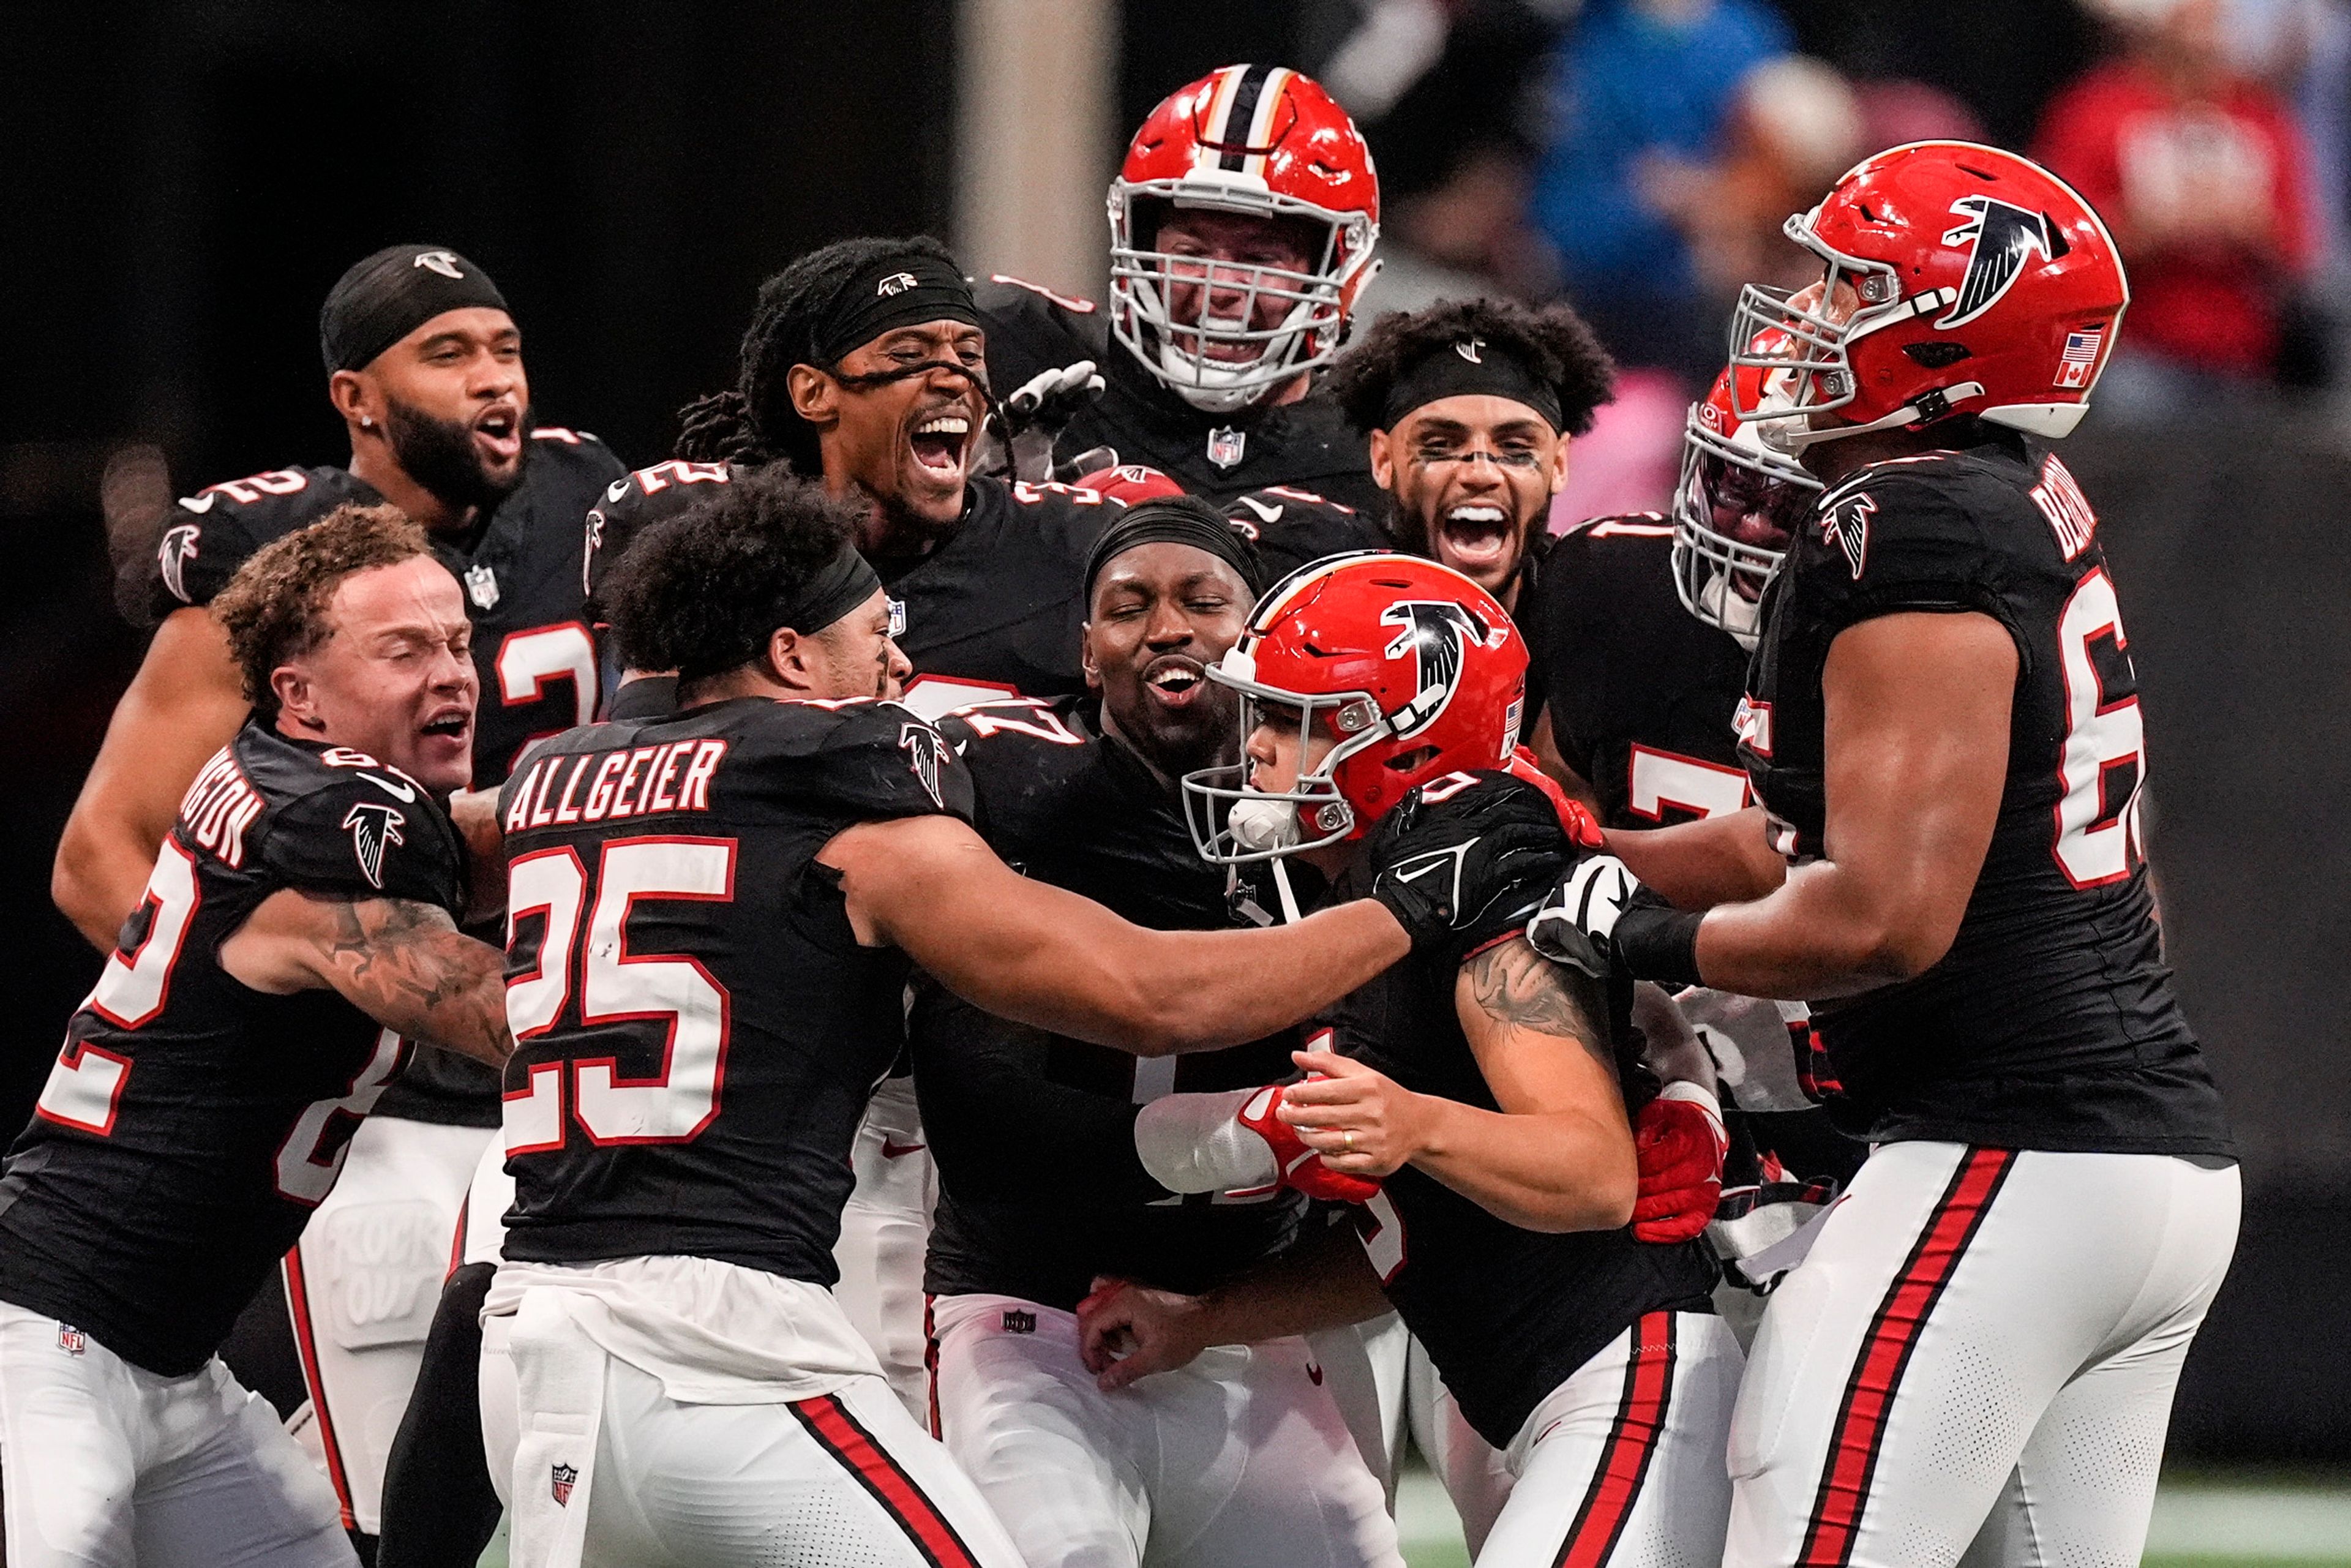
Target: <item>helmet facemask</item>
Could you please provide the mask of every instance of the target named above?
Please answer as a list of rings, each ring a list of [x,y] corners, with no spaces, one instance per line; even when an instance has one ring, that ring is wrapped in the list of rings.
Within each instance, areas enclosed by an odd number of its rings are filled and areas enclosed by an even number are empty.
[[[1730,437],[1705,425],[1695,407],[1687,426],[1680,482],[1675,496],[1672,567],[1677,592],[1685,609],[1699,621],[1727,632],[1751,651],[1759,635],[1761,596],[1821,487],[1817,480],[1754,445],[1745,425]],[[1782,539],[1770,546],[1733,536],[1717,524],[1725,510],[1743,517],[1761,517]]]
[[[1393,732],[1370,692],[1305,694],[1271,687],[1256,681],[1252,657],[1237,648],[1207,670],[1208,679],[1239,693],[1239,761],[1187,773],[1182,782],[1186,821],[1198,853],[1208,863],[1236,865],[1281,858],[1345,841],[1366,825],[1342,790],[1336,776],[1342,764]],[[1294,736],[1299,768],[1288,789],[1262,790],[1251,781],[1257,767],[1246,753],[1249,742],[1260,727]],[[1322,756],[1307,764],[1318,736],[1333,741]]]
[[[1272,389],[1332,360],[1341,343],[1348,298],[1370,275],[1371,225],[1358,214],[1337,220],[1323,210],[1270,192],[1236,187],[1217,190],[1210,200],[1181,182],[1163,181],[1139,184],[1114,183],[1110,197],[1112,333],[1154,377],[1203,413],[1231,413],[1251,405]],[[1322,233],[1318,254],[1306,270],[1175,255],[1158,247],[1158,221],[1179,204],[1184,209],[1223,212],[1266,220],[1307,219]],[[1189,319],[1176,319],[1171,300],[1176,288],[1196,288],[1199,306]],[[1237,314],[1208,315],[1214,297],[1238,293]],[[1270,301],[1281,312],[1272,326],[1259,328],[1260,306]],[[1209,352],[1217,347],[1240,353],[1226,360]]]

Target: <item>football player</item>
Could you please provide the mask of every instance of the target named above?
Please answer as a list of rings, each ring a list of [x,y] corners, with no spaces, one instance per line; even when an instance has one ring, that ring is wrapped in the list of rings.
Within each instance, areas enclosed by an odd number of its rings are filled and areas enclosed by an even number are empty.
[[[82,1568],[93,1564],[351,1564],[339,1499],[261,1400],[247,1395],[215,1355],[235,1320],[335,1184],[354,1133],[419,1041],[497,1065],[509,1051],[498,952],[460,934],[465,850],[441,802],[470,777],[477,681],[462,591],[423,530],[390,506],[347,506],[256,550],[211,603],[221,653],[239,674],[252,715],[197,772],[96,988],[75,1016],[31,1121],[0,1169],[0,1449],[7,1468],[6,1556],[22,1568]]]
[[[883,584],[853,546],[858,517],[811,482],[765,476],[736,481],[643,536],[604,584],[604,607],[631,665],[678,671],[678,709],[665,718],[580,728],[532,748],[499,803],[509,859],[509,1017],[521,1040],[505,1134],[517,1194],[485,1320],[483,1410],[496,1474],[507,1481],[517,1563],[701,1555],[915,1564],[1016,1563],[1019,1557],[975,1490],[892,1396],[872,1351],[832,1298],[834,1236],[853,1179],[849,1156],[867,1097],[894,1056],[910,960],[967,1001],[1035,1027],[1155,1057],[1268,1035],[1421,946],[1456,948],[1525,900],[1529,875],[1559,864],[1556,825],[1493,787],[1418,811],[1383,839],[1370,895],[1274,931],[1155,932],[1005,866],[972,831],[968,771],[936,729],[894,701],[906,673]]]
[[[1107,448],[1110,461],[1152,465],[1219,507],[1271,486],[1304,489],[1368,515],[1378,499],[1360,444],[1316,380],[1343,342],[1355,299],[1377,268],[1378,182],[1368,150],[1347,115],[1315,81],[1286,68],[1233,64],[1188,85],[1160,102],[1135,134],[1108,195],[1112,243],[1107,308],[998,273],[976,290],[986,319],[989,371],[1014,415],[1051,428],[1053,452],[1063,460]],[[1097,370],[1103,391],[1089,402],[1081,371]]]
[[[1642,1243],[1632,1233],[1636,1166],[1623,1031],[1597,979],[1543,963],[1507,922],[1483,945],[1419,956],[1312,1016],[1325,1047],[1293,1056],[1306,1081],[1230,1096],[1228,1119],[1286,1126],[1333,1173],[1382,1182],[1354,1228],[1196,1297],[1113,1282],[1081,1309],[1085,1353],[1107,1390],[1186,1363],[1204,1349],[1360,1320],[1395,1305],[1475,1428],[1516,1480],[1477,1558],[1486,1564],[1708,1563],[1718,1554],[1729,1498],[1721,1456],[1740,1355],[1708,1299],[1715,1270],[1700,1242]],[[1194,832],[1203,856],[1227,864],[1291,856],[1322,871],[1340,897],[1364,875],[1363,836],[1389,819],[1407,788],[1438,797],[1513,752],[1526,664],[1523,643],[1496,600],[1450,569],[1409,557],[1372,555],[1309,567],[1270,592],[1252,612],[1247,636],[1209,674],[1243,695],[1244,760],[1186,776]],[[1217,1131],[1201,1140],[1196,1108],[1139,1117],[1136,1138],[1152,1170],[1178,1190],[1254,1179],[1264,1146]],[[1598,844],[1598,826],[1573,804],[1564,811],[1583,848]]]
[[[132,910],[179,800],[200,767],[243,723],[248,705],[212,601],[246,559],[267,543],[350,503],[391,502],[426,528],[439,559],[461,581],[483,704],[473,734],[472,784],[494,788],[528,739],[587,721],[598,704],[598,653],[580,609],[577,529],[619,465],[593,435],[533,423],[519,330],[496,287],[475,264],[447,248],[405,244],[377,252],[351,267],[326,298],[319,319],[329,399],[349,431],[349,466],[286,467],[210,486],[179,503],[167,520],[148,590],[158,627],[138,674],[120,703],[57,849],[54,889],[59,907],[102,946]],[[465,1186],[498,1117],[495,1075],[440,1052],[423,1052],[385,1093],[356,1138],[340,1184],[283,1270],[289,1312],[272,1312],[268,1333],[293,1333],[311,1404],[303,1436],[329,1473],[355,1531],[376,1533],[387,1446],[411,1391]]]
[[[588,520],[588,570],[591,588],[644,528],[747,474],[781,463],[862,507],[858,544],[903,610],[902,647],[914,666],[905,701],[928,717],[976,700],[1005,695],[1059,696],[1084,690],[1078,657],[1084,560],[1104,520],[1120,507],[1094,492],[1051,484],[1009,484],[971,471],[988,402],[982,319],[960,267],[936,241],[919,238],[846,240],[801,256],[767,282],[742,345],[738,386],[688,407],[675,458],[616,481]],[[926,1401],[920,1273],[935,1182],[909,1078],[898,1072],[876,1094],[855,1155],[862,1177],[842,1230],[842,1294],[912,1412]],[[658,714],[668,703],[667,679],[622,686],[617,710],[639,716]]]
[[[2136,682],[2092,507],[2061,462],[2025,443],[2070,434],[2110,352],[2129,293],[2111,235],[2078,194],[2028,160],[1984,146],[1931,141],[1874,155],[1785,228],[1825,265],[1823,281],[1794,294],[1747,289],[1733,329],[1736,412],[1823,483],[1768,592],[1738,733],[1758,804],[1736,814],[1609,838],[1623,864],[1583,867],[1541,923],[1546,935],[1604,942],[1626,971],[1662,981],[1813,1001],[1813,1027],[1844,1091],[1830,1101],[1875,1150],[1767,1304],[1729,1444],[1735,1495],[1727,1562],[1752,1565],[2136,1561],[2142,1549],[2178,1372],[2233,1252],[2240,1186],[2220,1104],[2162,964],[2134,807],[2145,756]]]
[[[1172,1195],[1139,1165],[1132,1133],[1139,1107],[1172,1092],[1253,1086],[1287,1073],[1290,1036],[1157,1061],[992,1018],[930,981],[919,981],[908,1022],[924,1118],[942,1185],[928,1260],[934,1431],[994,1507],[1031,1568],[1120,1563],[1399,1563],[1381,1481],[1365,1467],[1312,1352],[1294,1339],[1229,1352],[1121,1398],[1098,1391],[1079,1360],[1075,1309],[1102,1274],[1192,1291],[1223,1282],[1296,1245],[1307,1233],[1316,1161],[1291,1179],[1238,1197]],[[940,721],[969,773],[983,837],[1027,876],[1086,895],[1144,926],[1209,931],[1231,925],[1226,876],[1194,852],[1176,782],[1231,753],[1236,698],[1204,674],[1238,639],[1257,594],[1259,561],[1244,537],[1204,500],[1164,495],[1139,499],[1103,533],[1088,568],[1090,610],[1081,655],[1092,691],[1086,698],[983,704]]]

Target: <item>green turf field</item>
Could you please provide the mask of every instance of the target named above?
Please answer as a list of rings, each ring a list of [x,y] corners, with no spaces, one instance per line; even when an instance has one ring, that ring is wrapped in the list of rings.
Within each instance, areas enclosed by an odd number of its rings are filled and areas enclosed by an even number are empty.
[[[2322,1479],[2199,1471],[2168,1474],[2158,1500],[2143,1568],[2351,1568],[2351,1475],[2331,1482]],[[1416,1470],[1407,1475],[1399,1492],[1398,1513],[1409,1568],[1469,1568],[1451,1506],[1431,1475]],[[503,1534],[482,1560],[482,1568],[506,1568]]]

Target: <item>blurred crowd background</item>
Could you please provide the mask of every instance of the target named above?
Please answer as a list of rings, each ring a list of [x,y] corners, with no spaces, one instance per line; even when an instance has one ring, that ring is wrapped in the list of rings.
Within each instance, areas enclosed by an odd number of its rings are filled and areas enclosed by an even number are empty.
[[[2351,1342],[2350,843],[2338,820],[2351,791],[2351,0],[878,0],[856,4],[363,5],[355,0],[218,0],[100,7],[22,0],[7,8],[13,70],[0,106],[8,236],[0,275],[0,1124],[18,1125],[99,961],[47,903],[57,832],[143,643],[114,612],[103,495],[193,489],[263,468],[345,460],[315,352],[318,302],[350,260],[395,240],[443,242],[484,263],[517,308],[541,419],[596,430],[632,465],[666,456],[679,404],[726,382],[757,280],[803,249],[852,233],[932,231],[956,243],[967,267],[1093,294],[1106,265],[1101,193],[1129,134],[1160,96],[1220,63],[1275,59],[1317,75],[1365,129],[1384,179],[1384,271],[1364,302],[1372,312],[1479,290],[1575,302],[1625,366],[1622,396],[1575,455],[1555,521],[1665,504],[1687,400],[1720,363],[1728,304],[1744,281],[1805,281],[1779,225],[1865,153],[1928,136],[1984,139],[2041,157],[2101,209],[2135,285],[2118,355],[2067,458],[2103,515],[2147,698],[2167,940],[2243,1136],[2252,1190],[2241,1258],[2184,1385],[2174,1449],[2191,1458],[2337,1463],[2351,1454],[2339,1349]]]

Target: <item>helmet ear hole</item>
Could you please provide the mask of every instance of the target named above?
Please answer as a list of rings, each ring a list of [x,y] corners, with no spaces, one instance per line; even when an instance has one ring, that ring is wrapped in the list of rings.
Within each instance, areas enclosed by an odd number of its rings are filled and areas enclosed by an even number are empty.
[[[1417,769],[1435,760],[1439,756],[1439,748],[1434,746],[1423,746],[1387,758],[1384,765],[1388,769],[1399,773],[1408,773]]]
[[[1904,344],[1903,352],[1924,369],[1939,370],[1970,357],[1972,351],[1966,344],[1951,341],[1930,341]]]

